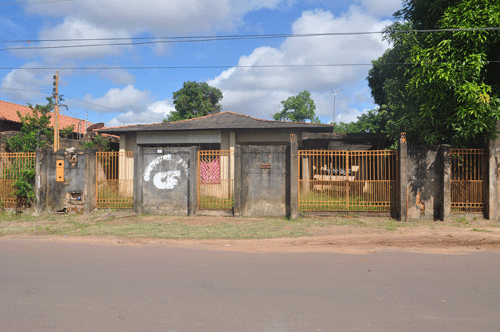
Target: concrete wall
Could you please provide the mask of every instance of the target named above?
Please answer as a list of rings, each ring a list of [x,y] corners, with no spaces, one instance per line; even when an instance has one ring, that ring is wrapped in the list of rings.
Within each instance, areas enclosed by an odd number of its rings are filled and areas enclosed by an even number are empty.
[[[36,209],[39,213],[44,212],[53,213],[57,212],[78,213],[87,213],[91,211],[95,208],[95,183],[96,177],[95,168],[95,157],[96,151],[92,149],[75,149],[65,150],[61,149],[56,152],[49,150],[37,150],[36,161],[35,193],[36,197]]]
[[[137,147],[135,154],[134,177],[134,210],[139,213],[154,214],[179,215],[188,215],[194,212],[194,206],[195,200],[193,200],[196,188],[196,147],[188,148],[149,148]]]
[[[399,214],[401,220],[405,221],[413,219],[421,219],[444,220],[448,219],[451,214],[451,183],[450,174],[451,170],[450,149],[449,145],[433,146],[408,146],[405,142],[399,141],[399,163],[400,195]]]
[[[289,148],[285,146],[240,146],[237,154],[239,161],[234,169],[240,172],[238,179],[239,183],[238,185],[239,197],[235,201],[239,206],[236,208],[242,216],[263,217],[283,217],[289,215]],[[235,189],[235,196],[238,194]]]

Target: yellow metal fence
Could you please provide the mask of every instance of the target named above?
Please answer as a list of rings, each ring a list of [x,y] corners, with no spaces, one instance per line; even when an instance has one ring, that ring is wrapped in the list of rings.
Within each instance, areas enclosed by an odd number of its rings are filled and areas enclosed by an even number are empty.
[[[30,204],[24,199],[17,196],[16,191],[25,183],[34,187],[35,167],[35,152],[21,153],[0,153],[0,207],[9,208],[13,208]],[[20,181],[17,184],[16,181]]]
[[[382,211],[389,212],[396,209],[398,200],[397,181],[397,152],[392,150],[352,151],[317,150],[300,150],[298,159],[299,175],[299,210],[304,211]]]
[[[234,150],[200,150],[198,153],[198,168],[197,172],[198,176],[198,209],[203,210],[229,210],[233,208],[234,202]]]
[[[486,189],[486,179],[488,175],[487,154],[485,149],[451,149],[451,211],[455,213],[466,212],[484,212],[486,198],[487,196]]]
[[[129,209],[133,207],[133,186],[134,160],[132,151],[114,151],[110,152],[97,152],[96,159],[97,208],[106,208]]]

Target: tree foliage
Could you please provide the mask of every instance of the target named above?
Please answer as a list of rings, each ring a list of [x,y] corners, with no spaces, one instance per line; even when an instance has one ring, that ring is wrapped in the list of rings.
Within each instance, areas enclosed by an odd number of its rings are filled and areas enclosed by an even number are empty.
[[[283,106],[283,110],[280,112],[274,114],[273,117],[276,120],[284,121],[288,120],[289,121],[304,122],[308,120],[314,123],[320,123],[319,119],[315,115],[315,111],[316,107],[314,102],[311,98],[310,92],[306,90],[295,96],[292,96],[281,102]]]
[[[108,139],[100,134],[95,134],[87,141],[81,144],[81,148],[85,149],[88,148],[96,149],[100,151],[109,151],[110,149],[109,139]]]
[[[494,0],[405,0],[403,9],[394,15],[399,21],[386,28],[384,36],[393,46],[383,56],[373,62],[373,67],[369,73],[368,79],[376,104],[387,105],[386,111],[389,117],[386,127],[387,133],[395,140],[400,132],[406,132],[409,142],[424,144],[440,144],[447,143],[459,147],[481,146],[486,138],[494,135],[497,121],[500,117],[500,88],[498,78],[500,74],[499,64],[488,62],[500,57],[500,35],[498,31],[477,30],[473,31],[456,31],[427,33],[401,32],[402,30],[449,29],[459,29],[493,27],[500,27],[500,2]]]
[[[217,113],[221,111],[221,106],[219,103],[223,98],[222,92],[217,88],[211,86],[204,82],[199,82],[189,81],[183,83],[183,88],[173,93],[173,101],[176,111],[172,112],[165,121],[168,122],[194,118]]]
[[[377,109],[371,110],[366,113],[359,116],[355,122],[345,123],[341,122],[339,123],[335,123],[335,132],[342,133],[386,133],[387,123],[389,120],[389,114],[386,109],[386,105],[381,106],[383,107]]]

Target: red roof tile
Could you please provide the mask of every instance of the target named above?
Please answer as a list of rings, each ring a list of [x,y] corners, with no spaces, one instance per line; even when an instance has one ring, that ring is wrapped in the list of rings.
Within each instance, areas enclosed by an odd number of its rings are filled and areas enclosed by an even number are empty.
[[[0,120],[5,120],[20,123],[17,113],[19,111],[23,117],[24,116],[31,113],[31,109],[27,106],[12,103],[4,101],[0,101]],[[71,125],[74,125],[74,133],[85,133],[85,120],[75,118],[60,114],[59,117],[59,125],[61,130]],[[54,115],[52,111],[50,114],[51,116],[50,123],[53,127],[54,123]],[[87,121],[87,127],[93,124],[93,123]]]

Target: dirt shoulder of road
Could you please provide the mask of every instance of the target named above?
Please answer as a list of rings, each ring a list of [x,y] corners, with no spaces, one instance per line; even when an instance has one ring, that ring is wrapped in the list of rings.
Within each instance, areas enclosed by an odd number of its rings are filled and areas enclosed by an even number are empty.
[[[139,246],[165,246],[213,250],[236,251],[259,253],[271,252],[290,253],[306,252],[371,253],[393,250],[401,250],[414,252],[444,254],[468,253],[487,250],[500,250],[500,222],[486,220],[475,217],[455,216],[448,222],[426,220],[422,221],[400,222],[386,217],[340,216],[316,217],[312,216],[304,217],[297,221],[282,219],[237,218],[212,216],[176,217],[154,216],[138,216],[129,212],[101,212],[86,216],[76,215],[71,216],[49,215],[40,216],[0,214],[0,241],[46,241],[86,243],[100,245]]]

